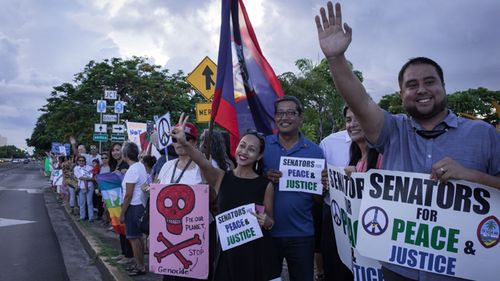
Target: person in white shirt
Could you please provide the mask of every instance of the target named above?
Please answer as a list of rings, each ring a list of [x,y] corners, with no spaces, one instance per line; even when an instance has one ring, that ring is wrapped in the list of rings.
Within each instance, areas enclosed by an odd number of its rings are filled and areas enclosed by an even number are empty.
[[[145,195],[140,187],[147,181],[147,173],[143,164],[138,160],[139,152],[139,148],[134,142],[125,142],[122,148],[122,155],[123,159],[129,166],[129,168],[125,174],[122,184],[123,192],[124,195],[120,221],[125,224],[126,233],[126,237],[131,243],[136,265],[134,269],[129,272],[129,276],[145,275],[144,254],[144,248],[141,229],[140,231],[139,225],[140,217],[143,215],[145,206]]]
[[[323,261],[326,266],[324,268],[324,281],[335,280],[353,280],[352,272],[342,263],[338,254],[333,228],[329,193],[327,192],[324,196],[322,219],[321,242],[321,249],[323,257]],[[327,163],[339,167],[346,167],[349,163],[349,151],[352,142],[346,130],[342,130],[331,134],[322,140],[319,145],[323,152]]]
[[[80,220],[85,220],[86,213],[85,215],[86,208],[85,207],[87,203],[88,214],[88,218],[90,223],[94,222],[93,203],[92,199],[94,191],[94,188],[92,180],[92,167],[88,165],[84,156],[77,156],[77,166],[74,167],[74,174],[78,181],[78,186],[79,190],[78,201],[80,209]]]

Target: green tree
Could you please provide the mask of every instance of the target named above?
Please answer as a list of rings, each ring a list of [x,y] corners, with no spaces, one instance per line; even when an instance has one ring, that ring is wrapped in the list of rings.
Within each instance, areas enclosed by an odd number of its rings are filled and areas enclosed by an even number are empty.
[[[127,120],[137,122],[144,122],[152,119],[154,115],[162,115],[167,112],[172,112],[172,120],[176,120],[181,112],[185,112],[194,117],[194,103],[201,100],[199,96],[189,94],[190,86],[184,81],[185,77],[181,70],[171,75],[168,70],[149,63],[146,58],[134,57],[132,59],[124,60],[117,58],[107,59],[102,62],[91,61],[84,67],[83,71],[75,75],[74,83],[64,83],[54,88],[46,104],[39,110],[43,112],[38,120],[31,136],[27,141],[28,145],[33,146],[38,150],[49,150],[53,141],[66,142],[70,135],[74,135],[79,142],[87,145],[91,143],[95,123],[99,123],[99,115],[96,111],[95,101],[101,99],[105,89],[115,89],[126,104],[124,114],[121,114],[121,120]]]
[[[25,157],[25,151],[22,150],[18,148],[13,145],[8,145],[6,146],[0,146],[0,158],[21,158]]]
[[[405,113],[405,110],[402,104],[402,101],[399,92],[393,92],[395,93],[383,96],[379,102],[379,106],[383,109],[393,114]]]
[[[295,64],[300,72],[296,74],[292,72],[286,72],[278,76],[285,94],[295,96],[303,102],[305,110],[305,117],[306,121],[301,131],[310,139],[317,142],[321,140],[333,131],[337,131],[344,128],[344,118],[342,115],[342,110],[344,102],[341,96],[337,94],[336,89],[331,77],[328,63],[326,59],[321,60],[319,64],[314,64],[311,60],[305,59],[298,59]],[[354,72],[361,81],[363,80],[362,73],[355,70]]]

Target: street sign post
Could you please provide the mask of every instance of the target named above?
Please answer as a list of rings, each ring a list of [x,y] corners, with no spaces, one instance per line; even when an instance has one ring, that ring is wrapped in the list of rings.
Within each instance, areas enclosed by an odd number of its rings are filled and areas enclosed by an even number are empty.
[[[122,101],[115,101],[114,106],[114,112],[120,114],[122,114],[124,111],[124,102]]]
[[[117,99],[117,91],[113,90],[105,90],[104,93],[104,98],[106,99],[110,99],[114,100]]]
[[[107,133],[107,125],[105,124],[97,124],[99,123],[95,124],[94,129],[95,127],[94,132],[97,133]]]
[[[186,81],[194,87],[205,99],[210,100],[214,94],[216,77],[217,67],[215,63],[207,56],[200,63],[186,78]]]
[[[105,142],[108,141],[108,134],[94,133],[93,136],[93,141],[101,142]]]
[[[117,122],[117,115],[111,114],[103,114],[102,116],[103,122]]]
[[[195,107],[196,115],[196,122],[199,123],[203,123],[210,122],[211,113],[212,103],[196,103]]]
[[[118,124],[113,124],[112,127],[112,133],[113,133],[116,134],[114,133],[122,134],[126,131],[125,126],[126,125]]]
[[[105,113],[106,111],[106,107],[107,105],[106,100],[98,100],[96,106],[97,104],[97,112],[100,113]]]
[[[123,134],[112,134],[111,137],[111,141],[114,142],[118,142],[125,141],[125,135]]]

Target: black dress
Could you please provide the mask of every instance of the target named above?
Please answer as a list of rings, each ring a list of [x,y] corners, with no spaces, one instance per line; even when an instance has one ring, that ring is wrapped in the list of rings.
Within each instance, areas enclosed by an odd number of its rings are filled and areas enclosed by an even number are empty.
[[[238,280],[247,280],[251,281],[262,280],[269,280],[269,269],[271,253],[271,239],[268,232],[263,230],[264,237],[247,243],[237,247],[221,252],[215,275],[215,280],[225,281]],[[220,213],[244,205],[252,203],[263,205],[266,188],[269,182],[267,178],[260,176],[254,179],[248,179],[236,177],[231,170],[225,174],[221,184],[218,196],[218,205]]]

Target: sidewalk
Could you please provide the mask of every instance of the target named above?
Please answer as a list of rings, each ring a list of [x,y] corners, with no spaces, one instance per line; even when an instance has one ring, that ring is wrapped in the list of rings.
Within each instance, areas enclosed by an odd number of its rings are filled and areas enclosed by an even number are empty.
[[[89,256],[93,259],[103,278],[103,280],[116,281],[124,281],[128,280],[141,281],[155,281],[162,280],[162,276],[148,272],[146,275],[129,277],[125,269],[127,265],[118,264],[114,258],[121,254],[119,236],[115,233],[108,230],[109,226],[105,226],[102,222],[97,220],[91,224],[87,221],[78,221],[78,216],[70,214],[70,209],[67,207],[63,207],[65,214],[72,225],[79,239],[82,243]],[[148,268],[148,256],[146,253],[145,258],[146,268]],[[55,197],[55,193],[51,191],[51,196]]]

